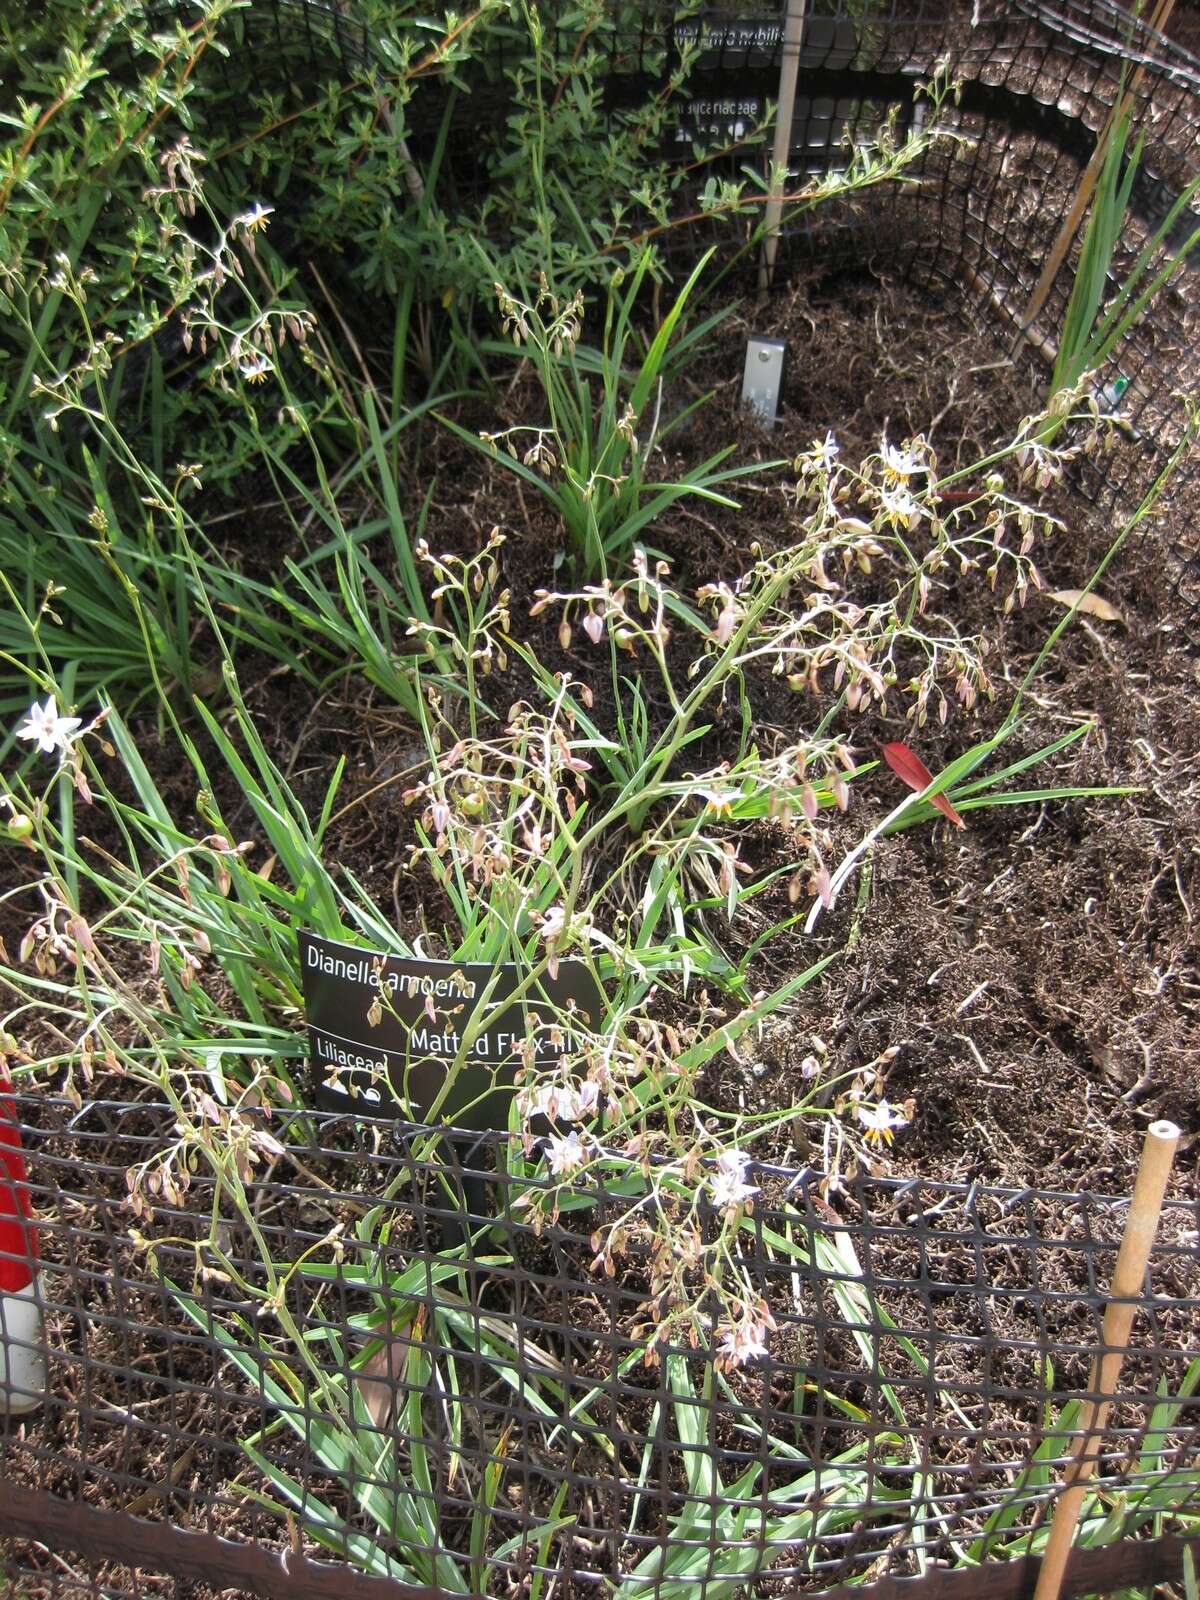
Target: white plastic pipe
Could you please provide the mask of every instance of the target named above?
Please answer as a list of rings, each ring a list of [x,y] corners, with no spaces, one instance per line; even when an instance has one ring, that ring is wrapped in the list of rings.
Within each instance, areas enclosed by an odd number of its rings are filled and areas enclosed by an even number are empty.
[[[19,1415],[34,1411],[44,1402],[46,1378],[40,1295],[40,1275],[35,1275],[24,1289],[0,1295],[0,1414]]]

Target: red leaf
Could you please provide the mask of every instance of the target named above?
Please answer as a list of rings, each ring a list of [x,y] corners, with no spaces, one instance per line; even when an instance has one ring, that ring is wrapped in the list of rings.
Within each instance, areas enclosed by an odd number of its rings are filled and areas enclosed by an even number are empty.
[[[881,752],[888,765],[904,783],[917,792],[924,791],[933,781],[933,776],[912,750],[905,743],[897,741],[880,746]],[[958,828],[965,828],[964,821],[943,793],[928,796],[930,803]]]

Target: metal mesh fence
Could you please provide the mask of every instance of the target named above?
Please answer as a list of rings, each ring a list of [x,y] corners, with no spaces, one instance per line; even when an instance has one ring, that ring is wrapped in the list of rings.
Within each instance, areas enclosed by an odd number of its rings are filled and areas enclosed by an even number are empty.
[[[20,1104],[40,1253],[48,1382],[47,1403],[4,1436],[0,1519],[17,1594],[201,1594],[178,1580],[269,1595],[287,1571],[316,1583],[306,1557],[341,1558],[338,1594],[396,1593],[397,1582],[455,1593],[655,1596],[793,1593],[914,1575],[960,1581],[978,1565],[1037,1553],[1088,1383],[1125,1206],[1119,1199],[863,1178],[826,1200],[816,1173],[758,1169],[762,1199],[738,1231],[736,1249],[777,1321],[768,1357],[723,1371],[707,1349],[666,1345],[647,1363],[647,1269],[636,1200],[585,1189],[552,1226],[526,1221],[528,1181],[509,1176],[505,1137],[486,1135],[472,1146],[403,1126],[304,1114],[273,1124],[243,1191],[220,1141],[189,1138],[168,1108],[103,1104],[80,1110],[28,1099]],[[1180,1535],[1200,1525],[1200,1399],[1200,1208],[1174,1201],[1165,1213],[1080,1532],[1084,1552],[1140,1535]],[[594,1234],[620,1210],[628,1220],[611,1275],[594,1261]]]

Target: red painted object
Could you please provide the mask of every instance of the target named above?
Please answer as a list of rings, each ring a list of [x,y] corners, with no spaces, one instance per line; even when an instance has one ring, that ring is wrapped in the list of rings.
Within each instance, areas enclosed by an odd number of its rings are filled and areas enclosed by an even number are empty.
[[[9,1080],[0,1072],[0,1413],[17,1414],[33,1410],[42,1403],[45,1387],[45,1366],[42,1337],[37,1230],[31,1226],[32,1212],[25,1159]]]

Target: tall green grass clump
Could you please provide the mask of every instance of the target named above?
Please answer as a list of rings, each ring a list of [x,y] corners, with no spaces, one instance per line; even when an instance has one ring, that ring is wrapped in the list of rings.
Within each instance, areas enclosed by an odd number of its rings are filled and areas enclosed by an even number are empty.
[[[1123,277],[1113,280],[1113,260],[1128,227],[1130,198],[1142,158],[1144,135],[1140,135],[1130,150],[1131,116],[1126,110],[1111,129],[1066,309],[1050,385],[1048,408],[1051,414],[1050,437],[1062,427],[1061,409],[1074,403],[1082,384],[1096,380],[1150,303],[1186,261],[1200,239],[1199,226],[1175,249],[1165,248],[1181,219],[1190,216],[1194,199],[1200,191],[1200,177],[1188,184],[1148,239]],[[1117,377],[1099,396],[1103,410],[1116,411],[1128,381]]]

